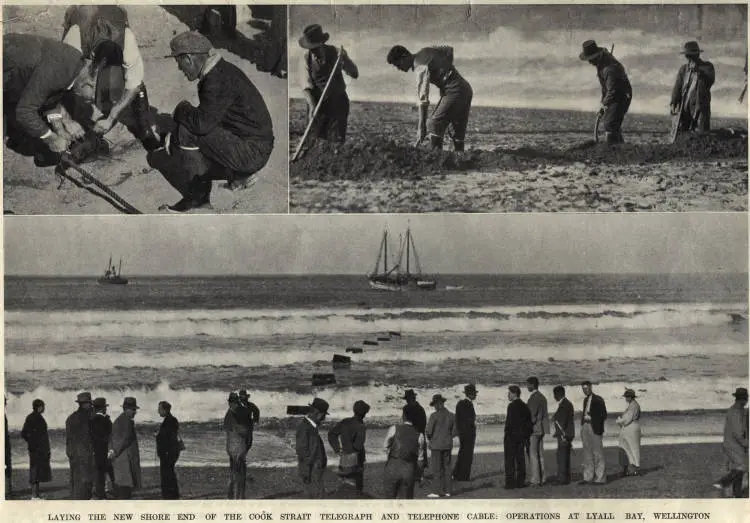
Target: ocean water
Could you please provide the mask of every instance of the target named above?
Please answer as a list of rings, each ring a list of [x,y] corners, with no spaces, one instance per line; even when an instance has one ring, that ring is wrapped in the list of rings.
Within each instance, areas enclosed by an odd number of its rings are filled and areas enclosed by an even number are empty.
[[[370,290],[364,276],[179,278],[132,277],[128,286],[101,286],[93,279],[5,278],[5,375],[9,425],[17,433],[34,397],[45,399],[56,465],[64,465],[62,428],[80,390],[107,397],[114,417],[124,396],[135,396],[142,407],[137,416],[146,456],[152,456],[152,426],[159,421],[155,405],[165,398],[182,424],[188,446],[184,459],[193,464],[224,463],[224,443],[221,427],[228,391],[246,387],[263,414],[255,445],[263,451],[258,465],[293,464],[292,431],[296,420],[286,416],[286,405],[306,405],[316,395],[331,402],[331,422],[350,415],[352,402],[362,398],[373,407],[367,419],[372,432],[368,446],[379,455],[383,429],[399,416],[404,388],[415,388],[426,409],[432,394],[441,392],[453,407],[466,383],[475,381],[480,391],[475,405],[482,424],[478,446],[489,451],[501,444],[507,386],[537,375],[554,411],[551,388],[562,383],[578,410],[582,404],[579,381],[591,379],[614,415],[624,409],[623,388],[636,388],[650,438],[716,438],[722,429],[719,411],[731,402],[730,392],[748,382],[748,335],[746,323],[733,323],[732,314],[747,315],[747,274],[733,275],[526,275],[520,276],[440,275],[438,290],[389,293]],[[315,388],[310,383],[313,373],[335,373],[336,385]],[[332,369],[333,354],[349,354],[353,362],[350,368]],[[13,451],[23,463],[23,448],[19,439]],[[345,353],[347,347],[363,348],[362,354]],[[614,425],[607,432],[612,438],[618,433]]]

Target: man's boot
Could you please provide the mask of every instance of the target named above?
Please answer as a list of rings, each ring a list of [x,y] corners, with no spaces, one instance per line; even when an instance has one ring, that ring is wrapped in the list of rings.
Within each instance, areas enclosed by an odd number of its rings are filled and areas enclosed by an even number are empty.
[[[210,194],[212,186],[212,182],[210,178],[202,176],[195,176],[189,184],[187,194],[178,202],[175,205],[166,207],[168,211],[178,213],[183,213],[187,211],[205,206],[210,205]]]
[[[154,132],[151,126],[150,107],[146,87],[142,83],[139,90],[131,104],[136,122],[137,133],[136,137],[142,144],[146,151],[152,151],[158,148],[161,144],[159,139]]]
[[[434,150],[442,150],[443,146],[443,138],[435,135],[430,135],[430,140],[431,148]]]

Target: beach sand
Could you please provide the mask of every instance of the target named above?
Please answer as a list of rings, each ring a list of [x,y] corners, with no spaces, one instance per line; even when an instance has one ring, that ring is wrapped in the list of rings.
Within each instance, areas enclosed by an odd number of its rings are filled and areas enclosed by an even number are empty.
[[[503,455],[498,453],[475,455],[471,481],[454,483],[454,496],[458,498],[489,499],[510,499],[645,498],[720,498],[723,494],[711,486],[724,472],[724,458],[719,444],[668,444],[642,447],[642,477],[620,477],[617,462],[617,447],[605,448],[608,476],[608,484],[599,486],[579,485],[582,451],[574,450],[572,458],[573,483],[566,486],[549,485],[542,488],[503,490]],[[252,468],[252,457],[259,449],[252,449],[249,455],[248,473],[254,480],[247,485],[247,499],[299,499],[303,498],[301,484],[294,468]],[[182,499],[226,499],[228,469],[221,467],[181,467],[178,462],[177,470]],[[325,477],[327,499],[356,499],[353,488],[340,482],[335,473],[335,458],[330,458]],[[382,499],[384,495],[383,486],[383,463],[367,465],[365,473],[365,498]],[[64,499],[69,494],[67,470],[53,470],[53,481],[42,485],[42,495],[48,499]],[[160,499],[158,468],[148,467],[143,470],[144,487],[135,493],[135,499]],[[14,499],[29,499],[26,470],[13,470]],[[548,479],[555,474],[556,468],[554,451],[548,448],[556,444],[548,438],[545,459]],[[416,488],[415,499],[422,499],[429,493],[428,484]],[[453,450],[454,461],[457,450]]]
[[[238,13],[238,27],[243,36],[230,45],[217,41],[213,42],[224,58],[241,68],[263,95],[273,121],[275,144],[274,150],[266,166],[256,174],[257,181],[253,186],[237,191],[222,190],[220,182],[215,182],[211,198],[212,208],[193,211],[204,213],[270,213],[287,212],[288,175],[287,154],[287,80],[257,70],[253,62],[253,35],[258,33],[248,23],[246,9]],[[185,98],[197,106],[197,84],[188,82],[173,61],[162,58],[169,52],[169,42],[173,36],[195,26],[203,8],[199,6],[185,6],[181,9],[152,6],[127,6],[130,24],[138,40],[145,66],[145,83],[148,90],[149,101],[158,123],[169,122],[176,104]],[[62,184],[53,167],[38,168],[34,165],[33,158],[21,156],[3,146],[4,211],[19,214],[115,214],[119,212],[93,185],[82,185],[66,179]],[[110,154],[83,166],[90,173],[143,213],[157,213],[162,204],[173,204],[180,199],[179,193],[169,185],[160,173],[147,165],[145,151],[125,127],[120,123],[106,136],[112,143]],[[59,39],[62,35],[63,15],[67,6],[7,6],[3,8],[4,33],[29,33]],[[78,182],[82,177],[69,168],[68,173]]]

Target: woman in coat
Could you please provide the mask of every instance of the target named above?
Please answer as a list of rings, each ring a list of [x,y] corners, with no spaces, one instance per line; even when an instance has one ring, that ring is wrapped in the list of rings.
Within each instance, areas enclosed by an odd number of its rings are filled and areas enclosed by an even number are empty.
[[[123,404],[123,412],[113,423],[108,455],[113,465],[115,484],[115,498],[120,499],[131,499],[133,489],[138,489],[142,485],[139,448],[133,419],[138,408],[135,397],[125,397]]]
[[[627,476],[636,476],[639,474],[640,462],[640,453],[641,431],[639,419],[641,412],[640,406],[636,400],[635,390],[627,389],[623,396],[627,403],[627,407],[620,417],[617,418],[616,422],[621,428],[618,442],[620,449],[619,455],[620,463],[623,467],[623,474]]]
[[[21,436],[28,445],[29,460],[30,464],[29,473],[29,481],[31,488],[31,499],[41,499],[39,488],[40,483],[51,481],[51,468],[50,464],[51,454],[47,423],[42,415],[45,410],[45,404],[40,398],[32,401],[32,411],[26,418],[22,429]]]

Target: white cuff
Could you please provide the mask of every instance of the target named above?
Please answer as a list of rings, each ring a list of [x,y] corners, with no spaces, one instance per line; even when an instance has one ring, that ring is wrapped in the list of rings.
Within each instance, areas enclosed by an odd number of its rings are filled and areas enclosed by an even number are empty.
[[[44,140],[49,137],[53,135],[53,133],[51,130],[47,130],[47,132],[43,134],[40,138],[40,139]]]

